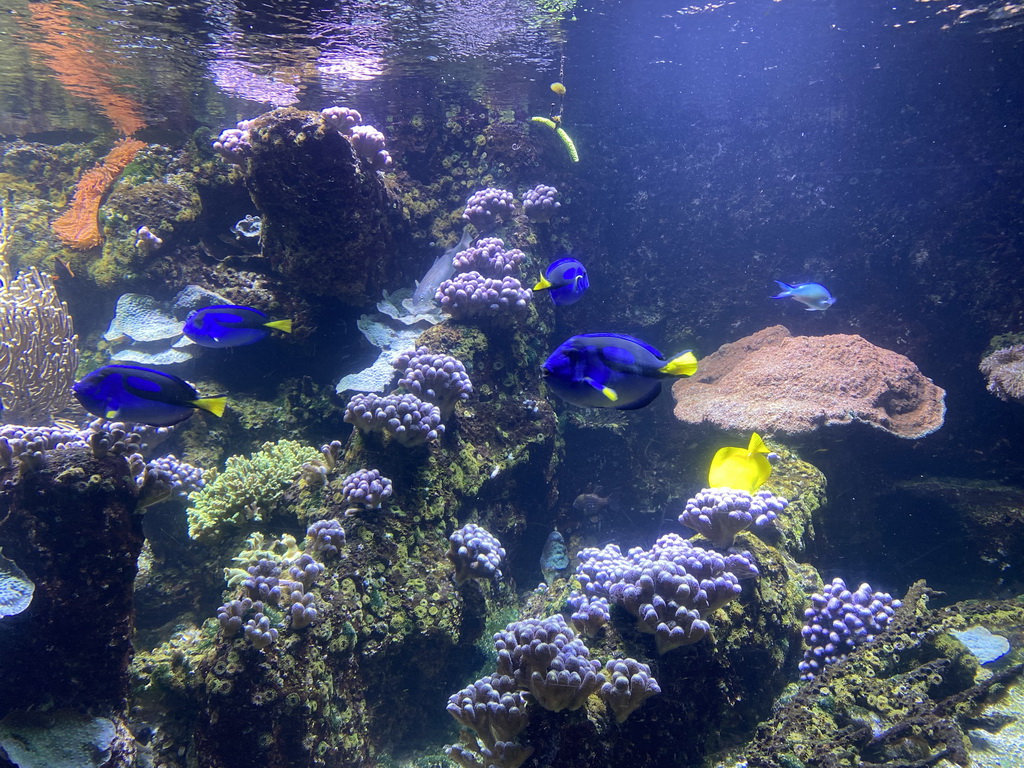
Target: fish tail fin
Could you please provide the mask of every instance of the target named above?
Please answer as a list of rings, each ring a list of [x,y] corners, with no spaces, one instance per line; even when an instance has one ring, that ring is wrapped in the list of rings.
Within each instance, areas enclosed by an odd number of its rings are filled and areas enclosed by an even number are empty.
[[[292,319],[286,319],[284,320],[280,320],[263,323],[264,327],[273,329],[288,333],[292,332]]]
[[[551,288],[552,284],[548,281],[545,275],[541,274],[539,281],[534,285],[532,290],[535,291],[545,290]]]
[[[748,444],[748,452],[752,454],[758,453],[767,454],[771,452],[771,450],[765,443],[762,437],[758,433],[753,433]]]
[[[780,294],[770,297],[775,299],[784,298],[792,296],[793,286],[780,281],[774,281],[781,290]]]
[[[670,359],[658,372],[672,376],[690,376],[697,372],[698,364],[697,359],[691,350],[687,350]]]
[[[218,417],[222,417],[227,403],[227,398],[222,396],[214,397],[202,398],[192,401],[190,404],[197,408],[207,411]]]

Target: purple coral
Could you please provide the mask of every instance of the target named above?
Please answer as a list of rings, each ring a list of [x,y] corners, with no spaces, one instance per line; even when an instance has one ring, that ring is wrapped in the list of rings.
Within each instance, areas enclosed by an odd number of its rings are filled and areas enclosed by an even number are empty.
[[[317,562],[312,556],[307,553],[302,553],[289,567],[289,575],[293,583],[300,585],[304,591],[308,590],[319,576],[323,573],[324,569],[323,565]]]
[[[655,635],[657,647],[660,653],[701,640],[711,628],[704,617],[739,596],[741,589],[735,569],[750,575],[756,574],[756,568],[746,552],[724,556],[712,550],[705,550],[674,534],[669,534],[658,539],[650,551],[638,547],[631,549],[624,557],[617,545],[611,544],[602,549],[588,548],[578,553],[577,577],[589,597],[605,596],[637,617],[639,630]]]
[[[463,363],[450,355],[432,353],[425,347],[420,347],[414,351],[402,353],[394,362],[394,367],[403,373],[399,386],[422,399],[438,406],[443,417],[448,416],[457,402],[467,399],[473,392],[472,384]]]
[[[352,128],[350,134],[350,140],[357,155],[367,160],[374,170],[380,170],[392,164],[392,158],[385,148],[385,137],[381,132],[372,126],[366,125],[360,125]]]
[[[353,128],[362,122],[362,117],[360,113],[354,109],[340,106],[333,106],[321,110],[321,115],[340,133],[347,136],[351,134]]]
[[[456,274],[453,278],[441,283],[435,295],[443,312],[458,319],[480,316],[487,316],[495,318],[511,318],[517,313],[525,312],[532,300],[532,291],[525,289],[517,278],[506,276],[502,278],[488,278],[475,271]]]
[[[250,137],[250,130],[253,120],[239,121],[235,128],[225,129],[213,143],[213,148],[227,161],[236,164],[242,164],[251,152]]]
[[[269,602],[275,605],[279,604],[282,596],[282,588],[286,588],[287,584],[282,584],[281,577],[281,567],[276,561],[266,558],[262,558],[246,569],[249,576],[241,582],[250,599]]]
[[[607,680],[602,686],[598,694],[613,712],[617,723],[622,723],[648,698],[662,692],[651,672],[650,667],[631,658],[610,660],[606,663],[604,675]]]
[[[694,497],[687,501],[685,509],[679,516],[679,522],[691,528],[720,548],[731,547],[737,534],[753,525],[759,527],[772,523],[789,504],[785,498],[775,496],[768,491],[759,491],[755,496],[745,491],[726,488],[703,489]]]
[[[393,495],[393,485],[391,480],[383,476],[378,469],[361,469],[349,475],[344,479],[342,492],[343,502],[349,506],[346,514],[363,509],[378,509]]]
[[[290,625],[292,629],[302,629],[309,626],[316,618],[318,614],[314,602],[312,593],[305,593],[295,588],[289,595],[289,601],[290,605],[288,612],[291,621]]]
[[[519,689],[528,691],[539,705],[551,711],[573,710],[582,706],[590,695],[600,689],[605,680],[601,672],[600,662],[589,658],[589,649],[581,642],[560,614],[543,619],[528,619],[507,625],[505,630],[494,635],[495,647],[498,653],[497,677],[511,679]]]
[[[476,244],[456,254],[452,262],[456,272],[464,272],[475,271],[484,276],[494,278],[519,274],[521,265],[525,260],[526,256],[520,249],[505,250],[504,243],[501,239],[492,237],[479,239]]]
[[[145,472],[151,473],[158,473],[162,482],[166,483],[170,493],[179,497],[185,497],[194,491],[202,489],[205,485],[204,478],[204,470],[177,459],[172,453],[164,457],[150,461],[146,466]],[[136,478],[141,485],[145,477],[145,473]]]
[[[499,580],[503,574],[500,569],[506,554],[498,539],[478,525],[470,523],[453,532],[449,538],[451,545],[446,555],[455,567],[455,582],[460,585],[470,578],[484,579],[489,578]]]
[[[258,606],[257,611],[263,612],[262,603],[255,603],[249,598],[229,600],[218,609],[217,617],[225,637],[233,637],[243,626],[245,617],[254,606]]]
[[[491,187],[473,193],[468,199],[462,217],[468,221],[481,233],[491,232],[499,223],[512,214],[515,206],[515,199],[511,192]]]
[[[570,595],[567,602],[573,610],[570,620],[577,631],[593,638],[600,629],[611,620],[609,599],[604,596],[589,596],[574,590]]]
[[[548,222],[560,207],[558,190],[551,186],[540,184],[526,192],[523,196],[523,204],[526,215],[532,222]]]
[[[459,724],[474,731],[483,746],[491,748],[498,742],[512,741],[527,725],[526,700],[522,692],[515,690],[509,679],[495,675],[481,679],[450,697],[446,709]]]
[[[388,433],[399,443],[407,447],[415,447],[437,439],[444,431],[440,410],[434,405],[423,401],[411,394],[400,395],[394,394],[382,396],[371,393],[358,393],[350,399],[345,411],[344,420],[355,425],[364,432],[379,431]]]
[[[842,659],[860,645],[871,641],[888,626],[901,602],[887,593],[873,592],[869,584],[863,583],[854,593],[848,590],[843,579],[836,577],[822,593],[815,593],[811,598],[811,607],[805,610],[805,623],[802,634],[807,647],[799,668],[802,680],[810,680],[826,666]]]
[[[479,747],[477,751],[462,745],[449,745],[444,748],[446,756],[462,768],[512,768],[519,768],[532,754],[535,749],[531,746],[524,746],[515,742],[497,741],[490,747],[485,746]]]
[[[254,617],[246,622],[244,629],[244,635],[253,645],[258,650],[266,648],[277,641],[279,634],[276,628],[271,627],[269,618],[261,612],[257,612]]]
[[[306,536],[310,542],[307,550],[323,558],[340,556],[340,547],[345,541],[345,533],[339,521],[334,518],[316,521],[307,528]]]

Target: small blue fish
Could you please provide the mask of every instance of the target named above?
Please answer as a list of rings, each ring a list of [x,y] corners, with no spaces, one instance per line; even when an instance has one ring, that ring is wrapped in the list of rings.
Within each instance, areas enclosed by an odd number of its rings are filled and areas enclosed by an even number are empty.
[[[186,320],[183,331],[186,336],[198,345],[211,348],[224,348],[245,345],[257,342],[266,336],[271,328],[291,334],[292,326],[292,319],[271,321],[265,313],[250,307],[231,305],[213,305],[194,311]]]
[[[805,305],[808,311],[827,310],[836,300],[823,285],[816,283],[807,283],[792,285],[779,281],[774,281],[783,290],[772,299],[791,298]]]
[[[533,289],[535,291],[548,290],[554,304],[564,306],[572,304],[579,300],[589,287],[589,281],[586,269],[578,260],[572,257],[563,257],[550,264]]]
[[[171,426],[187,419],[198,409],[205,410],[219,417],[223,414],[226,402],[224,397],[201,397],[194,387],[178,377],[148,368],[123,365],[107,365],[91,372],[72,386],[75,397],[88,412],[105,418],[153,426]]]
[[[551,354],[542,367],[542,372],[553,391],[568,402],[585,407],[615,408],[622,410],[642,408],[654,400],[661,390],[661,381],[666,378],[691,375],[697,371],[697,360],[689,349],[667,361],[658,350],[635,338],[614,332],[572,336]]]

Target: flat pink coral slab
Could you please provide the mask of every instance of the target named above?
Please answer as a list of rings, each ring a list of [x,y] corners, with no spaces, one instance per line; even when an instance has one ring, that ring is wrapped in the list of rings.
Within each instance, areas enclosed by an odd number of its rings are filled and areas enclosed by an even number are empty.
[[[792,336],[784,326],[773,326],[733,343],[723,345],[718,351],[700,361],[698,373],[673,385],[676,418],[688,423],[711,423],[723,429],[793,435],[810,432],[820,427],[860,421],[903,438],[920,438],[942,427],[945,413],[945,391],[924,376],[913,362],[901,354],[875,346],[858,335]]]

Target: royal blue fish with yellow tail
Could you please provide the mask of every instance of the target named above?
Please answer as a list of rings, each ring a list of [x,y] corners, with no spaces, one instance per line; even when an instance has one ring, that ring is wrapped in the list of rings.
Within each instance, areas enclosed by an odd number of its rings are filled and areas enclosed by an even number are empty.
[[[118,365],[107,365],[93,371],[74,384],[73,393],[81,405],[91,414],[109,419],[158,427],[174,425],[188,419],[199,409],[219,417],[223,415],[227,398],[220,396],[202,397],[191,384],[173,375],[140,366]]]
[[[710,465],[708,484],[708,488],[729,488],[754,494],[768,479],[773,468],[769,457],[772,453],[758,433],[753,433],[746,448],[736,447],[724,447],[717,451]]]
[[[631,336],[615,333],[596,333],[573,336],[558,347],[541,366],[547,385],[562,399],[578,406],[627,410],[644,408],[660,394],[663,380],[681,376],[690,376],[697,371],[697,361],[692,351],[687,350],[667,360],[656,348]]]
[[[571,305],[580,299],[589,287],[589,278],[584,265],[575,258],[567,256],[556,260],[549,265],[533,288],[535,292],[547,290],[554,304],[561,306]]]
[[[834,305],[835,299],[826,287],[818,283],[804,283],[791,285],[780,281],[774,281],[782,291],[771,298],[776,299],[791,298],[804,305],[807,311],[823,311]]]
[[[184,335],[198,345],[211,348],[224,348],[252,344],[264,338],[272,329],[288,333],[292,332],[292,320],[271,320],[265,313],[250,307],[234,305],[213,305],[194,311],[186,320],[183,330]]]

